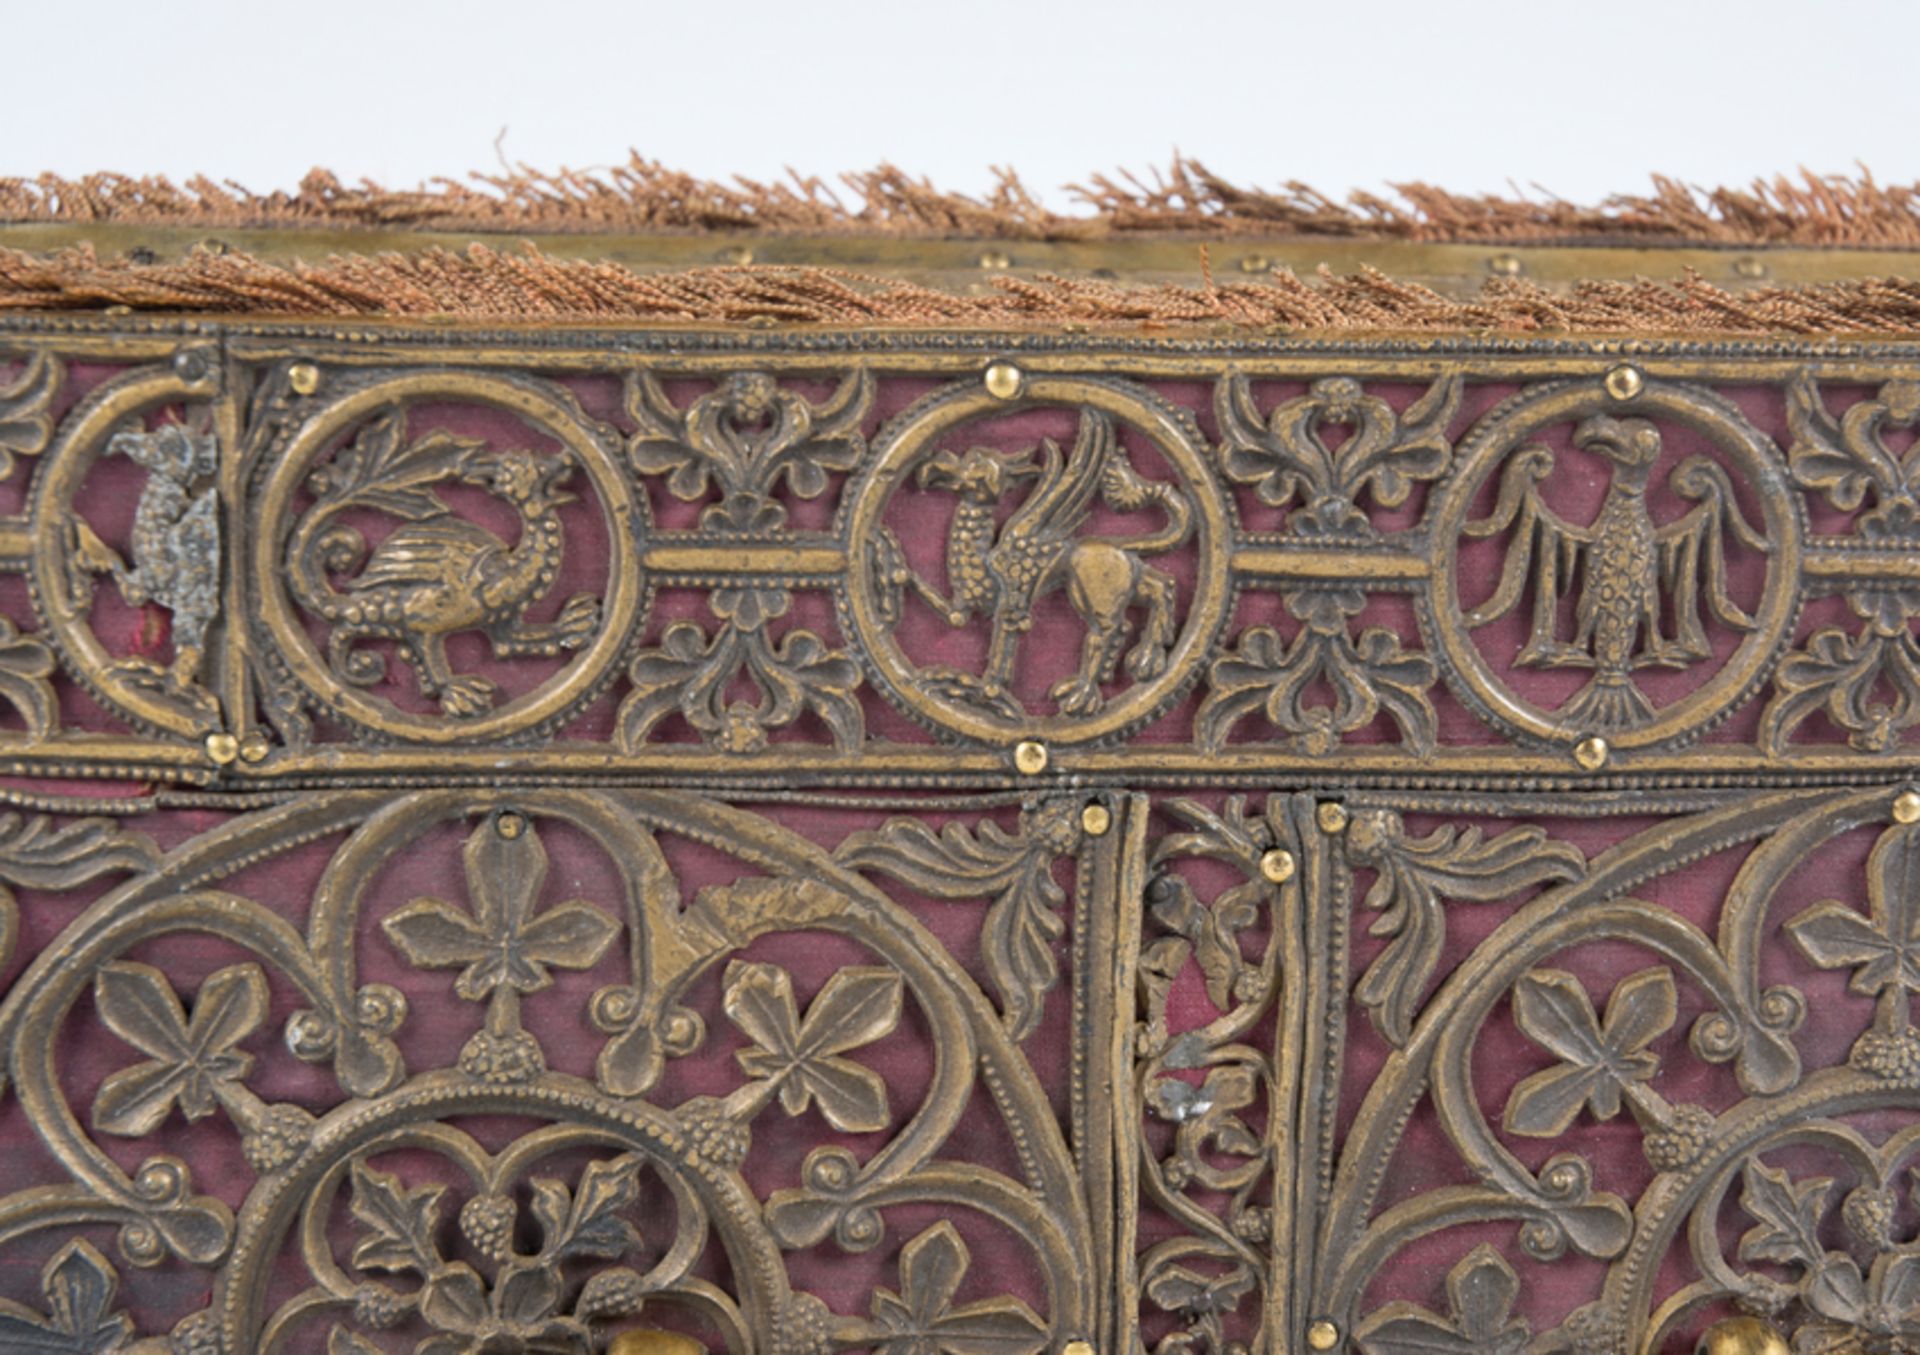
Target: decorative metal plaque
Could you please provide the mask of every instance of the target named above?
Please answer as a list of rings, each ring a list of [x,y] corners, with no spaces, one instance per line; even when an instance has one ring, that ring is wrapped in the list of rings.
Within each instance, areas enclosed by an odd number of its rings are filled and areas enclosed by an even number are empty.
[[[1920,733],[1920,349],[1892,345],[1146,339],[968,334],[423,329],[39,318],[0,328],[0,957],[0,1349],[94,1355],[591,1355],[627,1334],[679,1332],[731,1354],[1033,1355],[1498,1352],[1678,1351],[1730,1316],[1761,1317],[1807,1352],[1920,1344]]]

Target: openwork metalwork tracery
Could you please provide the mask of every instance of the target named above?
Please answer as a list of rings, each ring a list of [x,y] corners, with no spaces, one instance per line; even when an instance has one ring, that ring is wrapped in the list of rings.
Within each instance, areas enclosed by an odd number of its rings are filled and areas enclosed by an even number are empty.
[[[1663,1351],[1743,1312],[1820,1351],[1920,1342],[1915,1202],[1920,966],[1918,355],[1903,349],[1241,344],[978,337],[423,334],[18,321],[0,371],[0,748],[11,806],[0,825],[4,1141],[23,1151],[0,1175],[0,1345],[79,1352],[594,1352],[628,1329],[680,1329],[734,1352],[1293,1351]]]

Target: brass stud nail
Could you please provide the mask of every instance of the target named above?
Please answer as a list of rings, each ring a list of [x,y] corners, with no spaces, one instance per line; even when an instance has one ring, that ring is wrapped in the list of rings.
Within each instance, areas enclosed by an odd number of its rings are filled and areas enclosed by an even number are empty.
[[[995,249],[985,251],[979,256],[978,263],[979,267],[985,270],[1004,270],[1010,267],[1012,262],[1010,257],[1005,251]]]
[[[1024,373],[1014,364],[1006,362],[995,362],[988,366],[984,375],[984,383],[988,393],[1000,400],[1011,400],[1019,394],[1024,382]]]
[[[1316,809],[1316,820],[1321,830],[1329,834],[1337,834],[1345,830],[1349,820],[1347,812],[1342,805],[1336,802],[1323,802]]]
[[[1013,757],[1016,769],[1021,773],[1027,775],[1036,775],[1046,770],[1049,760],[1049,753],[1045,744],[1034,740],[1023,740],[1015,746]]]
[[[205,751],[210,760],[219,765],[231,764],[239,755],[239,741],[232,733],[220,732],[208,735],[205,742]]]
[[[1894,820],[1901,825],[1910,825],[1920,821],[1920,793],[1913,790],[1906,790],[1897,795],[1894,799],[1891,812]]]
[[[706,1348],[702,1342],[682,1333],[659,1330],[630,1330],[616,1335],[607,1349],[607,1355],[704,1355]]]
[[[1111,813],[1105,805],[1095,802],[1087,805],[1083,808],[1081,818],[1082,827],[1087,836],[1096,837],[1105,835],[1110,829],[1112,822]]]
[[[1341,1338],[1339,1327],[1331,1320],[1323,1318],[1313,1321],[1308,1327],[1306,1335],[1308,1347],[1320,1351],[1329,1351],[1339,1345]]]
[[[1489,271],[1499,276],[1511,277],[1520,275],[1523,271],[1523,264],[1518,256],[1510,253],[1503,253],[1494,256],[1488,260]]]
[[[1629,365],[1620,365],[1608,371],[1603,382],[1607,394],[1616,401],[1627,401],[1636,398],[1644,388],[1644,378],[1638,369]]]
[[[1276,848],[1265,851],[1260,860],[1260,869],[1263,876],[1269,881],[1275,884],[1283,883],[1292,878],[1296,871],[1296,859],[1292,853],[1283,849]]]
[[[1060,1355],[1095,1355],[1095,1348],[1092,1342],[1082,1339],[1068,1341],[1062,1346]]]
[[[288,384],[295,393],[302,396],[312,396],[317,390],[320,383],[320,371],[313,363],[299,362],[288,369]]]
[[[253,731],[240,743],[239,754],[245,762],[256,763],[263,761],[271,752],[271,743],[260,731]]]
[[[1266,256],[1256,254],[1242,257],[1239,262],[1239,267],[1243,272],[1251,274],[1267,273],[1273,271],[1274,264],[1272,260]]]
[[[1756,1317],[1743,1315],[1717,1322],[1704,1333],[1696,1348],[1699,1355],[1789,1355],[1790,1347],[1782,1335],[1769,1324]]]
[[[1579,741],[1573,751],[1574,760],[1583,769],[1589,771],[1598,770],[1606,764],[1610,754],[1610,749],[1606,740],[1598,735],[1587,737]]]
[[[506,812],[499,815],[496,821],[496,831],[501,838],[510,840],[518,838],[526,829],[526,821],[519,813]]]
[[[727,264],[737,266],[746,266],[754,263],[754,254],[752,249],[743,245],[736,245],[721,250],[719,256],[720,260]]]
[[[1740,279],[1757,280],[1767,277],[1767,266],[1759,258],[1744,255],[1733,263],[1733,271]]]

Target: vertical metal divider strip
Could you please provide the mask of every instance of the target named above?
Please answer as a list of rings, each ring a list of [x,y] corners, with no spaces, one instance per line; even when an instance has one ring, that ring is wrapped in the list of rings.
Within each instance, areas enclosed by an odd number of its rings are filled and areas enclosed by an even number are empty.
[[[1274,1049],[1275,1080],[1269,1111],[1268,1138],[1274,1149],[1274,1237],[1287,1240],[1273,1255],[1266,1327],[1274,1350],[1291,1350],[1291,1337],[1312,1317],[1303,1309],[1311,1292],[1317,1218],[1301,1204],[1316,1195],[1304,1174],[1317,1168],[1317,1152],[1306,1151],[1318,1137],[1318,1127],[1306,1102],[1307,1068],[1319,1047],[1315,1017],[1326,1010],[1311,965],[1314,932],[1328,859],[1327,840],[1316,828],[1314,797],[1296,792],[1287,796],[1287,819],[1300,864],[1291,887],[1284,886],[1274,912],[1274,926],[1284,928]]]
[[[1090,1106],[1087,1146],[1093,1150],[1083,1160],[1083,1171],[1098,1172],[1093,1162],[1110,1153],[1110,1167],[1098,1175],[1098,1194],[1089,1176],[1089,1204],[1099,1255],[1094,1261],[1110,1273],[1109,1302],[1102,1310],[1094,1347],[1104,1355],[1129,1355],[1140,1347],[1138,1332],[1139,1294],[1135,1265],[1141,1132],[1133,1086],[1134,998],[1146,875],[1151,801],[1144,793],[1116,798],[1114,822],[1120,831],[1108,834],[1096,856],[1096,877],[1106,886],[1091,893],[1084,910],[1092,922],[1085,932],[1089,1007],[1078,1034],[1088,1051],[1084,1078],[1074,1089]]]

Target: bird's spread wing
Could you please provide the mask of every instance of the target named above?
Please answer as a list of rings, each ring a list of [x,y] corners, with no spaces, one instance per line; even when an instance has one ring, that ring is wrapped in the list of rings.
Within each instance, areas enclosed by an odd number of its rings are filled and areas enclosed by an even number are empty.
[[[1561,598],[1580,576],[1593,535],[1590,529],[1567,522],[1546,505],[1539,493],[1539,484],[1553,471],[1553,454],[1547,448],[1535,446],[1521,449],[1506,466],[1494,510],[1485,518],[1467,522],[1461,529],[1468,537],[1485,537],[1513,529],[1500,576],[1490,597],[1464,616],[1468,627],[1481,627],[1511,612],[1526,594],[1530,574],[1534,579],[1533,627],[1524,660],[1541,646],[1553,646]]]
[[[505,549],[501,541],[483,528],[466,520],[449,517],[405,525],[380,543],[365,568],[347,587],[356,593],[391,584],[453,582],[465,579],[484,555]]]
[[[1063,539],[1072,535],[1088,516],[1104,470],[1115,444],[1112,421],[1105,413],[1090,411],[1083,415],[1072,451],[1063,464],[1056,444],[1044,443],[1046,462],[1039,484],[1009,520],[1000,537],[1003,541],[1040,538]]]
[[[1704,456],[1690,457],[1674,470],[1670,483],[1680,496],[1697,501],[1694,508],[1657,531],[1662,589],[1671,597],[1677,641],[1686,652],[1703,658],[1711,653],[1700,611],[1703,593],[1708,609],[1722,622],[1738,630],[1753,630],[1756,621],[1732,599],[1727,590],[1726,538],[1729,534],[1745,549],[1767,556],[1773,549],[1764,536],[1746,521],[1724,468]]]

